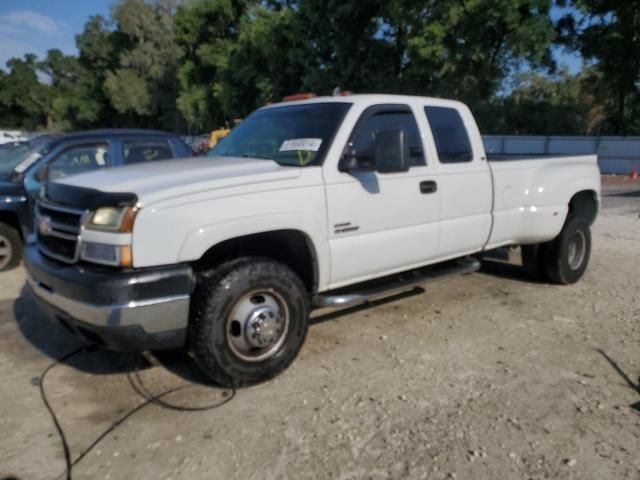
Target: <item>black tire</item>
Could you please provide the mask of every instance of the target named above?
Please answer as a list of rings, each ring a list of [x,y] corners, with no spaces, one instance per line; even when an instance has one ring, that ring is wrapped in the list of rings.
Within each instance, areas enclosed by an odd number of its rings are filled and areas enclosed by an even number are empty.
[[[523,267],[528,276],[535,280],[539,280],[543,281],[547,280],[545,272],[544,261],[544,256],[541,251],[541,244],[535,244],[531,245],[521,245],[521,254]]]
[[[0,272],[11,270],[18,266],[22,258],[23,243],[19,232],[12,227],[6,224],[0,223]]]
[[[309,320],[309,296],[300,278],[286,265],[265,258],[245,257],[222,264],[217,268],[201,275],[192,298],[189,331],[189,346],[196,362],[207,376],[224,386],[234,388],[258,383],[272,378],[287,368],[297,356],[306,338]],[[282,309],[286,311],[287,319],[285,332],[279,334],[279,341],[270,346],[275,349],[263,360],[252,359],[248,361],[234,350],[234,336],[241,336],[233,331],[235,326],[242,324],[243,329],[250,329],[248,321],[231,319],[239,305],[245,305],[246,299],[263,298],[261,293],[256,293],[253,297],[253,292],[266,292],[283,302]],[[248,357],[251,352],[242,351]],[[246,335],[240,341],[245,342]]]
[[[575,216],[567,219],[561,233],[552,241],[548,243],[543,254],[544,260],[544,270],[547,277],[552,282],[565,285],[576,283],[585,273],[590,259],[591,247],[591,235],[589,223],[581,217]]]

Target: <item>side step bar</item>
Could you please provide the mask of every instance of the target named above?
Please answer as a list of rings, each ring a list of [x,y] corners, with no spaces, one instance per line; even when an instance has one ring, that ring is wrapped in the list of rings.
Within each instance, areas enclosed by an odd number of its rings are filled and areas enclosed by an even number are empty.
[[[481,268],[481,262],[473,258],[465,258],[428,267],[413,270],[396,275],[370,281],[344,288],[318,294],[312,297],[312,307],[317,308],[345,308],[354,306],[364,303],[376,297],[392,295],[413,289],[422,285],[440,280],[451,276],[471,273],[477,271]]]

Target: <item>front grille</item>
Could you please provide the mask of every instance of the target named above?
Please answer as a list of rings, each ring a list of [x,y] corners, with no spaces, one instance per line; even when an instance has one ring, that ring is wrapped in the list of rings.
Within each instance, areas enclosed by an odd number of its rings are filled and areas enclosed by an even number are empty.
[[[77,241],[49,236],[39,235],[38,241],[42,251],[46,254],[64,257],[65,259],[69,259],[69,261],[73,261],[75,258],[75,254],[77,245]]]
[[[39,250],[45,255],[58,260],[69,263],[74,263],[78,260],[80,244],[80,236],[82,225],[83,211],[71,209],[56,206],[49,204],[39,204],[36,210],[36,231],[38,246]]]
[[[74,230],[78,232],[80,227],[79,222],[81,217],[78,216],[78,213],[72,213],[68,211],[61,211],[46,207],[40,205],[39,210],[40,216],[47,216],[49,217],[58,224],[74,228]]]

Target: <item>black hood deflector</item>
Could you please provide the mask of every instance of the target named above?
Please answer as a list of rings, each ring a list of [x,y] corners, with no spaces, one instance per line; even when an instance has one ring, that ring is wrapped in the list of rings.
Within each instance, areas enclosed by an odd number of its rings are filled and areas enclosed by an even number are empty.
[[[136,194],[132,193],[106,192],[89,188],[74,186],[53,182],[46,185],[46,198],[54,203],[85,210],[86,209],[91,210],[102,207],[111,206],[133,206],[137,204],[138,198]]]

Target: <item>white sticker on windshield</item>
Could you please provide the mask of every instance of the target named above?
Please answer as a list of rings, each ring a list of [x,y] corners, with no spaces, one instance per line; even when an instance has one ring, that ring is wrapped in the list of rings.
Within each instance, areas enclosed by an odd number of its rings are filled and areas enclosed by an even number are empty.
[[[302,138],[296,139],[285,140],[282,144],[280,148],[280,152],[291,151],[312,151],[317,152],[322,144],[322,139],[312,138]]]
[[[41,154],[37,152],[34,152],[29,155],[19,164],[15,167],[14,171],[21,174],[25,172],[27,169],[41,158]]]

